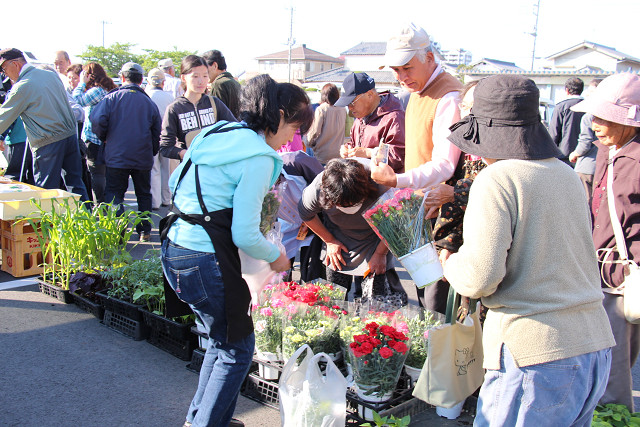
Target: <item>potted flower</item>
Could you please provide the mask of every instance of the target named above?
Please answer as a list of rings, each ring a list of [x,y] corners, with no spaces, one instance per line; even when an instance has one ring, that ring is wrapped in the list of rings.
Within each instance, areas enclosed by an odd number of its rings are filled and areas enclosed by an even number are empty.
[[[254,323],[254,327],[256,354],[259,370],[259,375],[263,378],[269,380],[277,380],[279,376],[280,371],[277,367],[271,366],[278,362],[282,361],[282,324],[284,301],[279,298],[266,299],[263,304],[253,306],[252,316]]]
[[[339,316],[343,312],[338,308],[331,308],[321,305],[316,306],[298,302],[292,302],[287,305],[284,313],[283,320],[282,350],[284,359],[287,360],[294,354],[296,350],[304,344],[308,344],[315,354],[323,351],[337,360],[340,356],[340,339],[338,330]]]
[[[381,196],[363,215],[365,219],[375,232],[408,271],[416,285],[420,288],[434,283],[443,277],[443,271],[434,245],[430,221],[424,221],[423,194],[407,188],[402,190],[396,189],[391,189]]]
[[[403,317],[396,325],[398,330],[409,336],[411,343],[411,347],[405,363],[405,371],[411,378],[414,384],[418,379],[420,374],[426,360],[428,352],[428,336],[430,330],[437,327],[442,324],[441,315],[419,308],[415,308],[411,307],[403,311]]]
[[[409,350],[409,337],[392,326],[386,325],[380,325],[375,322],[367,322],[359,334],[354,335],[349,345],[349,358],[353,372],[357,395],[365,403],[376,405],[382,404],[390,400],[396,387],[403,365]],[[372,417],[371,409],[362,406],[359,410],[363,418],[368,419]]]

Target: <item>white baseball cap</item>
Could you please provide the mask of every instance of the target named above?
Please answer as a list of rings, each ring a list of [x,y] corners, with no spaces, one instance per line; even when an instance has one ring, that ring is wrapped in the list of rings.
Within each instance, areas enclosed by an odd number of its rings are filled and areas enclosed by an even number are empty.
[[[413,23],[402,28],[398,35],[392,37],[387,41],[386,52],[384,59],[384,64],[378,68],[382,69],[386,66],[392,67],[394,66],[398,67],[407,64],[414,56],[417,51],[423,50],[430,46],[430,40],[425,30]]]

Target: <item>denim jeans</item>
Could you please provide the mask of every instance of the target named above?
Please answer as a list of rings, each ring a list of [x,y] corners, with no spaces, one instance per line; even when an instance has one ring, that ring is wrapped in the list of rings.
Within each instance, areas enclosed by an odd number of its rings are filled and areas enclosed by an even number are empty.
[[[607,349],[550,362],[523,367],[517,367],[507,347],[502,345],[501,370],[487,370],[478,400],[474,426],[544,426],[548,425],[567,426],[591,426],[594,408],[605,390],[611,364],[611,350]]]
[[[164,272],[170,285],[176,292],[180,299],[188,303],[204,325],[210,337],[200,372],[198,387],[190,406],[186,419],[194,427],[210,426],[215,427],[227,427],[234,412],[240,388],[249,370],[254,350],[255,338],[253,333],[241,340],[233,342],[226,342],[227,323],[225,314],[224,289],[220,268],[215,254],[190,250],[175,244],[168,239],[162,243],[162,262]]]
[[[33,154],[33,168],[35,185],[47,189],[60,189],[61,177],[68,191],[80,195],[80,201],[88,201],[88,195],[84,184],[82,180],[82,170],[80,153],[76,135],[69,137],[32,150]]]
[[[129,182],[129,176],[131,176],[133,183],[138,205],[138,211],[142,212],[146,211],[151,212],[152,208],[151,203],[150,180],[150,170],[124,169],[106,167],[106,184],[104,196],[104,201],[116,205],[122,205]],[[149,220],[142,220],[136,227],[137,233],[151,233],[151,224]],[[123,212],[125,208],[121,207],[118,212]]]

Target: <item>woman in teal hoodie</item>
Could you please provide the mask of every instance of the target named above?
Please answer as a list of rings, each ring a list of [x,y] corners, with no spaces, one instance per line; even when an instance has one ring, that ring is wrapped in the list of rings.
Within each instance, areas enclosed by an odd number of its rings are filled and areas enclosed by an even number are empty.
[[[240,272],[239,248],[254,258],[269,261],[274,271],[286,271],[290,266],[288,258],[273,244],[267,241],[258,229],[263,198],[280,174],[282,161],[276,150],[291,140],[298,128],[303,135],[310,127],[313,117],[308,98],[302,89],[289,83],[276,83],[267,75],[261,75],[249,81],[242,94],[241,113],[242,123],[220,122],[206,128],[193,140],[180,165],[171,176],[169,184],[174,194],[172,214],[162,225],[162,260],[164,271],[170,285],[181,300],[189,304],[205,326],[210,338],[200,373],[199,385],[188,412],[185,426],[213,426],[244,425],[232,417],[240,387],[250,367],[254,350],[254,336],[250,311],[251,299],[249,289]]]

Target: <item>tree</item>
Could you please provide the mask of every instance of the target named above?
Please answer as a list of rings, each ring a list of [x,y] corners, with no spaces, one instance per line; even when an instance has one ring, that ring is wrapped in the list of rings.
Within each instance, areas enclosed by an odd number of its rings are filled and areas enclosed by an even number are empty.
[[[136,45],[129,43],[117,43],[117,42],[108,47],[88,45],[85,51],[79,55],[85,62],[96,62],[103,66],[108,75],[115,78],[124,64],[128,62],[132,62],[141,63],[142,56],[130,52],[131,48]]]
[[[142,57],[140,65],[147,71],[158,66],[158,61],[164,59],[169,58],[173,61],[176,73],[178,76],[180,69],[180,65],[183,58],[189,55],[195,55],[196,51],[178,50],[177,46],[174,46],[172,51],[160,51],[149,49],[143,49],[146,53]]]

